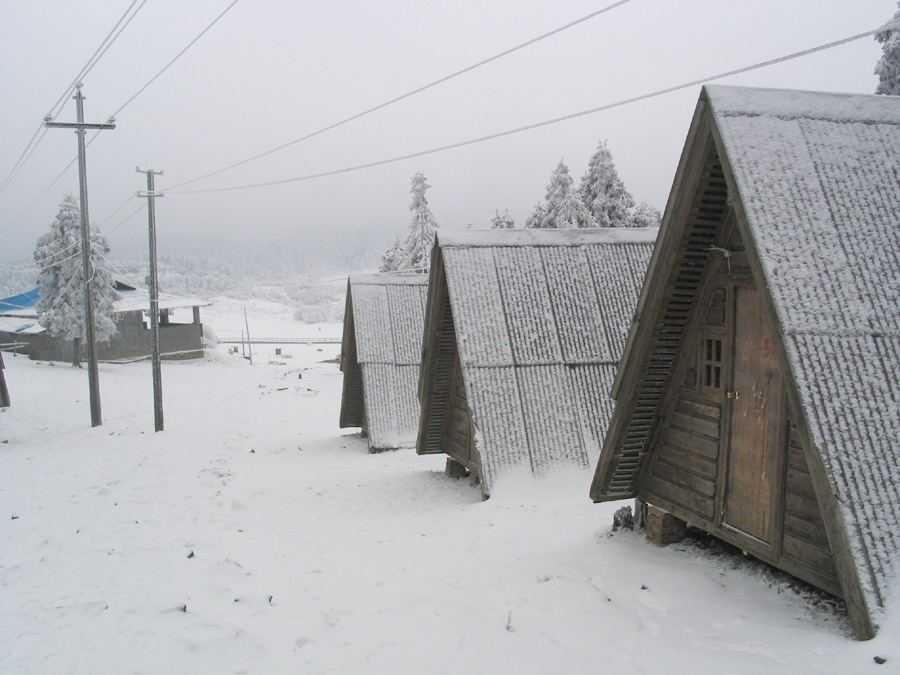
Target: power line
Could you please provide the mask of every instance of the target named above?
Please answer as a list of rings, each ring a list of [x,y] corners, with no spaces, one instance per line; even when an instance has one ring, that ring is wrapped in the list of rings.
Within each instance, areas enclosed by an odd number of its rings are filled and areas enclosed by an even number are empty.
[[[10,222],[5,226],[0,228],[0,233],[9,228],[12,224],[27,213],[34,205],[38,203],[41,199],[68,171],[78,160],[77,155],[65,167],[50,183],[37,197]],[[86,147],[90,147],[94,140],[99,136],[100,132],[96,131],[93,137],[86,142]]]
[[[177,190],[177,186],[171,188],[167,188],[167,192],[177,194],[197,194],[249,189],[278,185],[315,179],[372,168],[479,143],[532,130],[634,103],[683,89],[787,61],[838,46],[873,35],[884,30],[884,26],[876,29],[756,64],[728,71],[623,100],[555,118],[476,138],[391,158],[330,171],[273,181],[231,187],[191,190]]]
[[[233,0],[214,20],[183,49],[152,78],[113,113],[113,118],[117,115],[146,89],[172,65],[224,16],[239,0]]]
[[[147,1],[143,0],[139,6],[129,18],[128,15],[138,0],[133,0],[131,4],[120,18],[76,76],[72,82],[54,104],[48,117],[52,120],[56,118],[65,102],[79,81],[92,70],[109,48],[121,34]],[[47,132],[42,122],[26,146],[0,187],[0,195],[2,193],[28,160],[43,138],[42,130]]]
[[[63,94],[57,101],[51,109],[50,118],[54,120],[59,113],[66,100],[76,86],[93,68],[141,9],[147,1],[143,0],[135,12],[125,22],[125,19],[138,0],[133,0],[131,4],[101,44],[75,78]],[[121,24],[121,29],[116,32]]]
[[[629,0],[620,0],[612,4],[553,30],[543,34],[493,56],[380,104],[279,146],[249,158],[212,172],[178,184],[169,189],[175,189],[221,173],[256,160],[312,138],[420,93],[506,56],[577,25],[629,2]]]
[[[239,1],[233,0],[230,5],[226,8],[183,49],[143,86],[123,104],[111,115],[112,119],[116,116],[128,105],[153,83],[157,79],[172,65],[209,30]],[[17,220],[30,210],[62,177],[72,166],[77,161],[77,157],[72,159],[69,163],[34,200],[13,220]],[[64,100],[74,87],[78,80],[90,70],[96,62],[92,65],[89,61],[79,74],[79,76],[59,100]],[[116,36],[117,37],[143,6],[147,0],[143,0],[141,4],[128,20]],[[92,138],[87,143],[88,148],[100,133],[96,132]],[[138,0],[134,0],[129,8],[126,12],[130,10]],[[45,134],[46,130],[42,124],[35,136],[42,128]],[[51,114],[50,117],[55,119],[56,114]],[[115,211],[118,212],[124,206],[121,206]],[[38,146],[36,143],[31,152]],[[106,219],[109,220],[115,212]],[[7,228],[0,228],[1,232]],[[106,49],[99,55],[102,56]],[[26,157],[22,164],[29,158]],[[2,187],[0,187],[0,193],[2,193]],[[11,180],[11,176],[6,180]],[[95,56],[98,54],[95,51]],[[90,68],[87,67],[90,63]],[[54,107],[60,103],[58,102]]]
[[[97,225],[99,227],[104,225],[108,222],[119,212],[132,202],[135,197],[135,193],[131,193],[125,201],[111,213],[102,221]]]
[[[105,233],[108,235],[114,232],[119,228],[136,216],[136,215],[144,210],[144,205],[142,204],[134,211],[131,214],[121,221],[115,226],[109,230]]]

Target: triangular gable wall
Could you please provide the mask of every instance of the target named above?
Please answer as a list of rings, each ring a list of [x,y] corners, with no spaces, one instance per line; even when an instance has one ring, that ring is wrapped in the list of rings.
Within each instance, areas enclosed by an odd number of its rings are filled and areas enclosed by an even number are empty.
[[[8,389],[6,383],[4,371],[4,364],[2,354],[0,354],[0,407],[10,407],[10,399]]]
[[[339,428],[358,427],[365,429],[365,410],[362,381],[362,370],[357,358],[357,352],[351,288],[348,280],[345,303],[340,368],[343,374],[343,382],[339,423]]]

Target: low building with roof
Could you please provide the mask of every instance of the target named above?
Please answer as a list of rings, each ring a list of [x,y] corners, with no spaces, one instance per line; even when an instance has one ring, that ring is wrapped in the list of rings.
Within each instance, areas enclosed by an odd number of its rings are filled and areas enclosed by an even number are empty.
[[[658,230],[617,228],[592,230],[542,230],[440,231],[432,254],[419,389],[421,412],[417,446],[418,454],[445,453],[479,480],[484,497],[488,497],[502,474],[518,470],[544,472],[561,465],[590,466],[596,460],[612,407],[608,394]]]
[[[72,360],[72,343],[49,335],[38,321],[37,306],[40,296],[40,288],[35,288],[25,293],[0,300],[0,342],[25,343],[16,350],[36,360],[63,361]],[[117,281],[115,285],[119,298],[115,303],[116,334],[106,342],[97,342],[98,359],[109,361],[144,358],[152,354],[148,313],[150,308],[149,292]],[[160,350],[162,357],[168,359],[199,358],[203,356],[203,328],[200,318],[200,307],[209,305],[207,301],[159,293],[160,321]],[[190,311],[190,321],[174,321],[172,315]]]
[[[854,631],[859,639],[872,638],[900,559],[900,401],[895,384],[900,360],[900,98],[709,86],[700,95],[613,391],[616,403],[590,492],[595,502],[637,497],[845,600]]]
[[[428,276],[422,274],[382,273],[351,276],[348,280],[344,318],[340,367],[344,377],[339,424],[341,428],[360,427],[367,438],[370,452],[415,446],[419,410],[416,392],[421,354],[421,345]]]

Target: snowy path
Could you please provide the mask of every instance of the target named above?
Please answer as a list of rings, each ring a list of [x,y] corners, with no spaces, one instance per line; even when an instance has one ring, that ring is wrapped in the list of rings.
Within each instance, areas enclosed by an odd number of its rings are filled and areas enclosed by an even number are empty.
[[[843,636],[847,624],[757,572],[708,557],[697,559],[685,545],[658,550],[633,533],[609,534],[613,505],[593,505],[587,497],[591,471],[576,471],[539,481],[512,479],[484,503],[477,490],[442,476],[442,457],[417,457],[412,449],[370,456],[362,439],[337,427],[341,378],[333,359],[340,346],[294,346],[284,365],[267,364],[263,348],[254,366],[220,348],[203,361],[163,364],[166,432],[153,434],[149,363],[101,366],[104,426],[90,429],[85,372],[7,356],[7,377],[15,406],[0,416],[0,673],[633,673],[888,672],[900,666],[900,628],[894,619],[872,643],[857,643]],[[882,667],[872,663],[875,654],[889,659]]]

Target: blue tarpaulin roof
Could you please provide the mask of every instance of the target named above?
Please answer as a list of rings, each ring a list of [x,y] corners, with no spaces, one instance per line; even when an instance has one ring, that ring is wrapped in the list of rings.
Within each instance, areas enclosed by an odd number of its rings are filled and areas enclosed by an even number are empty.
[[[37,287],[25,293],[0,300],[0,314],[5,313],[19,311],[25,309],[31,309],[35,307],[40,298],[40,289]]]

